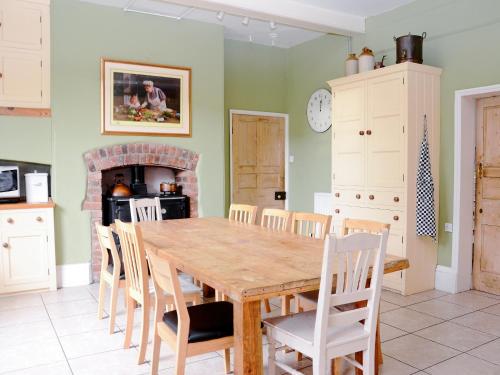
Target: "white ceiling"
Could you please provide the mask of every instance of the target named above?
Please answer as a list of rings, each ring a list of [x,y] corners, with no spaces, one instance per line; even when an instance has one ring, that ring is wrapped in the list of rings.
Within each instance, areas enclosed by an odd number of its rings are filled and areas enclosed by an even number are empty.
[[[186,19],[218,24],[224,27],[225,38],[235,40],[251,42],[264,45],[288,48],[316,38],[327,32],[334,32],[347,35],[364,31],[364,21],[366,17],[382,13],[414,1],[415,0],[250,0],[122,0],[80,0],[86,2],[115,7],[130,11],[174,18],[179,20]],[[217,18],[218,10],[226,10],[222,21]],[[243,25],[242,20],[245,15],[249,16],[249,25]],[[277,20],[275,29],[271,29],[270,20]]]

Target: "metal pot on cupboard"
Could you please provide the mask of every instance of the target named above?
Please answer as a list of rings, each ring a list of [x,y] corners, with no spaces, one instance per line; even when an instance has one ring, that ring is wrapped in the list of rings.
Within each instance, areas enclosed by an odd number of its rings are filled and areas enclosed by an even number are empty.
[[[394,37],[394,41],[396,42],[396,48],[397,56],[396,63],[411,62],[422,64],[423,62],[423,41],[426,37],[426,32],[423,32],[421,36],[419,35],[414,35],[410,34],[398,37]]]

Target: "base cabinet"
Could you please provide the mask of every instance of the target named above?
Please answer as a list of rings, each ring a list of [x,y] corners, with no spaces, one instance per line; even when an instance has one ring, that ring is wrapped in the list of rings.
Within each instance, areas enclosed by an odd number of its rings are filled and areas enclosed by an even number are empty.
[[[45,209],[25,209],[0,211],[0,239],[1,243],[0,252],[0,294],[13,293],[32,290],[48,289],[55,290],[56,286],[55,254],[54,245],[53,208]]]

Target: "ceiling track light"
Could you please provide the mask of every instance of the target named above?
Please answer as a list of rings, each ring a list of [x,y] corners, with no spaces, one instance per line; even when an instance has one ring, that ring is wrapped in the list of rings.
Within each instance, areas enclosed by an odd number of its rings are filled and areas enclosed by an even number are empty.
[[[216,18],[220,21],[222,22],[224,18],[225,14],[224,11],[221,11],[217,12]]]
[[[248,26],[250,19],[249,21],[249,17],[245,16],[242,20],[242,24],[245,26]]]
[[[277,26],[277,25],[274,21],[270,21],[270,29],[272,30],[276,30]]]

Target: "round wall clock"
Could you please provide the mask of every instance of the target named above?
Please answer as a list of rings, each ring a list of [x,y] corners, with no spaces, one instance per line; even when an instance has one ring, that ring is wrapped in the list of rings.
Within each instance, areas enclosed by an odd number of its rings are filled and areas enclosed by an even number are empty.
[[[332,95],[328,90],[324,89],[317,89],[311,96],[308,103],[307,108],[307,118],[311,129],[318,133],[322,133],[326,131],[330,128],[332,123],[331,118]]]

